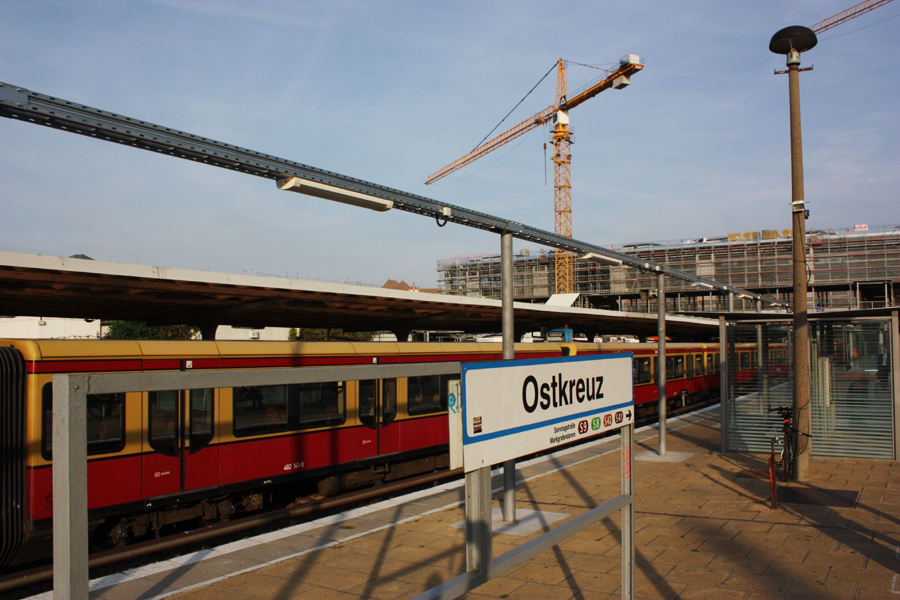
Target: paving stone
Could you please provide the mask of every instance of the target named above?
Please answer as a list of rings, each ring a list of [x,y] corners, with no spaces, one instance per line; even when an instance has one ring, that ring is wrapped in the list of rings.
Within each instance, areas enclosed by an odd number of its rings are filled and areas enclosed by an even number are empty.
[[[378,578],[370,581],[365,584],[354,587],[347,591],[357,598],[371,598],[377,600],[393,600],[397,598],[405,598],[415,594],[419,591],[419,586],[409,582],[386,578]]]
[[[290,581],[274,577],[269,577],[264,579],[260,579],[240,588],[240,592],[254,598],[264,598],[272,600],[283,600],[310,589],[317,584],[310,582],[300,582]],[[228,579],[215,584],[216,589],[229,589],[227,585]]]
[[[678,566],[666,575],[666,581],[671,582],[682,583],[690,585],[699,585],[709,587],[719,587],[730,576],[729,572],[707,568],[702,568],[687,566]]]
[[[827,578],[830,571],[831,567],[823,565],[812,565],[776,560],[770,562],[763,575],[767,576],[780,577],[786,580],[794,580],[806,582],[824,582]]]
[[[891,588],[896,574],[885,571],[877,571],[874,569],[859,569],[848,567],[833,567],[830,572],[826,583],[838,583],[860,587],[883,589],[887,589]]]
[[[562,587],[534,582],[528,582],[511,592],[507,597],[513,600],[571,600],[575,595],[572,590],[567,587]]]
[[[726,580],[722,587],[733,590],[742,591],[748,591],[756,593],[764,593],[776,596],[784,595],[790,585],[791,580],[782,576],[776,576],[747,573],[732,573]]]
[[[688,551],[670,548],[663,552],[652,561],[655,565],[661,564],[682,566],[696,568],[701,568],[708,567],[718,555],[713,553],[709,553],[696,551]]]
[[[254,597],[235,590],[224,590],[213,587],[209,587],[197,590],[194,590],[175,596],[178,600],[252,600]]]
[[[863,568],[867,560],[865,555],[854,552],[846,552],[842,553],[836,552],[829,552],[817,550],[812,550],[807,555],[804,561],[807,564],[812,564],[839,567],[848,567]]]
[[[803,582],[802,585],[796,581],[788,590],[787,596],[793,600],[846,600],[856,598],[858,589],[854,586],[814,582]]]
[[[686,588],[679,596],[679,600],[744,600],[746,593],[742,591],[737,591],[713,587],[698,586],[692,585]]]

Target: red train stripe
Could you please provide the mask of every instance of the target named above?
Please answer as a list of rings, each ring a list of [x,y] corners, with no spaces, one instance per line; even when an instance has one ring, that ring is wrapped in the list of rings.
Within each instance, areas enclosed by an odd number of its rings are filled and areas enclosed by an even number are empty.
[[[142,371],[142,361],[138,359],[125,359],[123,360],[91,360],[27,362],[27,372],[31,374],[54,373],[97,372]]]

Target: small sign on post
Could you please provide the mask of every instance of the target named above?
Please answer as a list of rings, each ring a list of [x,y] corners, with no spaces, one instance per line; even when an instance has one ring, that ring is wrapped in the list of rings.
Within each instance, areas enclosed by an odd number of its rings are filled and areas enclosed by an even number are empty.
[[[461,419],[464,470],[467,472],[551,448],[633,423],[632,353],[581,356],[546,359],[462,364],[462,414],[451,413],[451,429],[454,425],[453,418]]]

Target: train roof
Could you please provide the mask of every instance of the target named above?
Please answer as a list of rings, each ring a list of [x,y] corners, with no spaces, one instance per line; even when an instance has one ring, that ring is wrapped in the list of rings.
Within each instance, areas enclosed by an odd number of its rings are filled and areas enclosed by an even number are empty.
[[[180,357],[205,358],[296,356],[395,356],[399,355],[436,356],[461,356],[476,354],[502,354],[502,344],[497,342],[423,342],[269,341],[133,340],[67,340],[45,339],[1,339],[0,345],[16,347],[28,361],[114,358],[159,359]],[[539,353],[561,354],[563,347],[575,347],[579,353],[592,352],[656,352],[657,343],[515,343],[515,351],[518,356]],[[718,344],[690,343],[670,343],[665,344],[668,352],[718,351]]]

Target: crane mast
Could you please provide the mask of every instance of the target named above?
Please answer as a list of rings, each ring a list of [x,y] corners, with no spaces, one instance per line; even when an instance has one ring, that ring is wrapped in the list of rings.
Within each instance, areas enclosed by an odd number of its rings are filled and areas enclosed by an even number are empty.
[[[573,234],[572,219],[571,170],[571,133],[566,102],[567,92],[567,80],[565,63],[560,59],[558,63],[558,70],[556,96],[556,104],[558,108],[551,121],[552,125],[551,139],[554,150],[553,154],[554,176],[554,200],[555,234],[571,238]],[[574,286],[573,253],[558,248],[555,253],[555,285],[556,293],[572,293]]]

